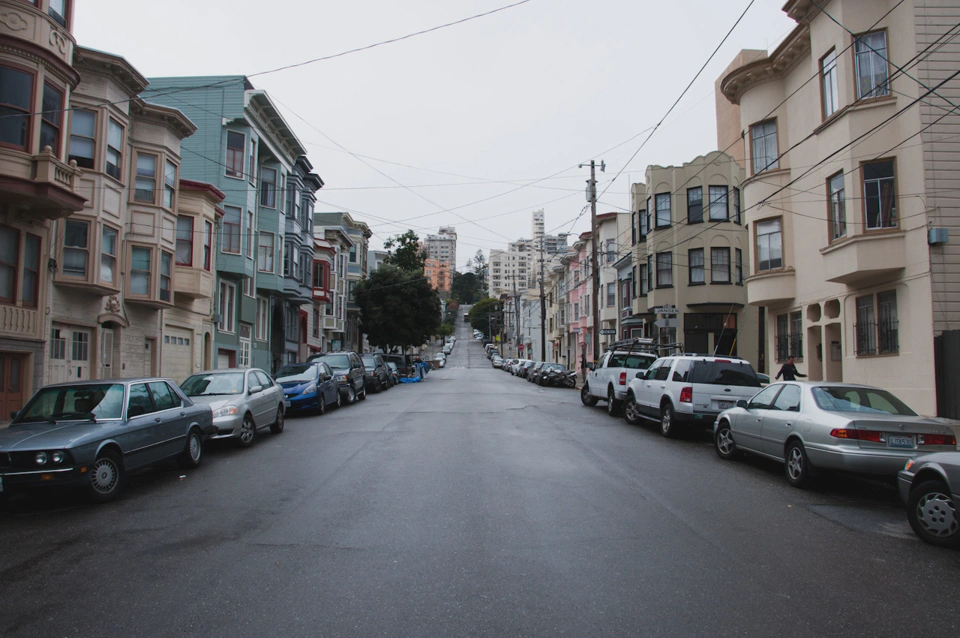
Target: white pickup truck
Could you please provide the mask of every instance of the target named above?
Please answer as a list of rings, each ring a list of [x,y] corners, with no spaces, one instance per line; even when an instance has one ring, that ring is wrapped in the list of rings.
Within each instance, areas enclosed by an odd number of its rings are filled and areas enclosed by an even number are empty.
[[[587,406],[595,406],[599,400],[607,400],[607,411],[612,416],[616,416],[619,412],[626,395],[627,386],[639,373],[643,373],[657,358],[655,354],[642,351],[641,344],[637,343],[615,348],[607,351],[588,373],[581,392],[581,402]]]

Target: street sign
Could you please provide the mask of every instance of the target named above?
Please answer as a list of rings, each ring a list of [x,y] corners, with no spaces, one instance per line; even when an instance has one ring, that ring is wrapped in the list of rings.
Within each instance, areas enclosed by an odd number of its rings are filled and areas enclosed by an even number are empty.
[[[678,311],[677,307],[672,305],[665,305],[663,306],[658,306],[653,308],[653,313],[659,315],[677,315]]]
[[[612,328],[605,328],[600,330],[600,334],[603,335],[615,335],[616,333],[616,329]]]
[[[679,322],[677,318],[663,318],[655,321],[655,325],[659,328],[679,328]]]
[[[523,345],[522,343],[517,346],[519,352],[522,352],[524,349],[524,343]]]

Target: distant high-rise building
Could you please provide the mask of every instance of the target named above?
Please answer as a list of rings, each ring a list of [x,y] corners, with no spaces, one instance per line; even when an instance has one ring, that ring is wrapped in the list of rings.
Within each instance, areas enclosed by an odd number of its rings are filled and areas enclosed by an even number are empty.
[[[440,227],[436,235],[428,235],[423,243],[428,259],[432,259],[448,263],[451,270],[455,270],[456,266],[456,253],[457,235],[454,227]]]
[[[541,209],[532,213],[532,235],[535,241],[544,235],[545,231],[544,211]]]
[[[506,250],[491,250],[489,264],[488,293],[492,298],[504,293],[512,294],[521,292],[537,285],[539,273],[539,264],[541,245],[544,259],[548,259],[551,255],[566,253],[567,247],[567,234],[551,235],[544,235],[544,210],[540,210],[532,212],[532,221],[533,239],[522,238],[508,244]]]

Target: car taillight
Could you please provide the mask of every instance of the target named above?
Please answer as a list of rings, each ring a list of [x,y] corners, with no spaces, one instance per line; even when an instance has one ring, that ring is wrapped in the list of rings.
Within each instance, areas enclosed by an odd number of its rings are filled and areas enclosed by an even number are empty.
[[[878,443],[882,442],[882,437],[881,432],[877,431],[851,429],[833,429],[830,434],[831,437],[845,439],[858,440]]]
[[[927,434],[920,434],[917,438],[917,445],[945,445],[956,446],[956,437],[953,435]]]
[[[627,376],[626,372],[621,372],[619,376],[619,384],[621,385],[625,385]]]
[[[692,387],[688,386],[681,389],[679,400],[682,403],[692,403]]]

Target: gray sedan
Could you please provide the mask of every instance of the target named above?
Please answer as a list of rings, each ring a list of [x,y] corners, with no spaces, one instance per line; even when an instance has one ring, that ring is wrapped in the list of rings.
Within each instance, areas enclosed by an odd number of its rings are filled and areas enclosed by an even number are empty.
[[[128,472],[174,457],[183,467],[194,468],[201,463],[204,438],[216,432],[209,406],[196,404],[181,393],[174,383],[164,378],[127,379],[87,381],[46,386],[36,393],[23,409],[15,414],[9,428],[0,431],[0,492],[37,486],[82,485],[94,501],[107,501],[116,497],[123,487]]]
[[[255,368],[243,369],[235,368],[202,372],[188,377],[181,385],[182,391],[195,402],[209,405],[213,412],[213,423],[218,429],[214,439],[235,438],[243,448],[252,445],[259,430],[269,426],[274,435],[283,432],[286,405],[283,389],[262,370]]]
[[[921,539],[931,544],[944,547],[960,547],[960,518],[957,511],[957,505],[960,501],[960,452],[945,452],[922,456],[907,462],[905,468],[898,473],[898,483],[900,495],[907,507],[907,516],[912,528]]]
[[[869,386],[822,382],[782,382],[769,385],[748,401],[738,401],[737,406],[721,413],[714,426],[715,451],[722,459],[733,459],[741,450],[784,462],[787,480],[796,487],[804,486],[818,470],[837,470],[863,474],[895,476],[907,461],[922,454],[956,449],[955,435],[945,420],[921,417],[890,392]]]

